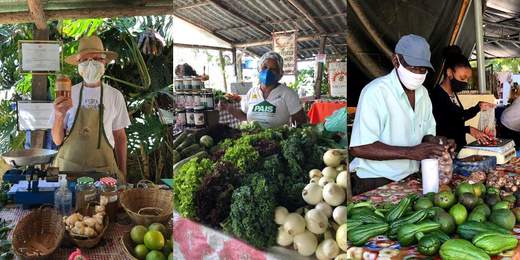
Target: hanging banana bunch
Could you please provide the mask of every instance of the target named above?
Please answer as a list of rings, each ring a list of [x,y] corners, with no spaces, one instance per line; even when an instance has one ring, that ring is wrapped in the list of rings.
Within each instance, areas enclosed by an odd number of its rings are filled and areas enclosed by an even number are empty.
[[[156,56],[160,54],[162,51],[165,45],[165,41],[163,37],[157,32],[153,29],[148,29],[148,30],[144,32],[140,35],[138,43],[138,47],[141,52],[146,55],[152,55]]]

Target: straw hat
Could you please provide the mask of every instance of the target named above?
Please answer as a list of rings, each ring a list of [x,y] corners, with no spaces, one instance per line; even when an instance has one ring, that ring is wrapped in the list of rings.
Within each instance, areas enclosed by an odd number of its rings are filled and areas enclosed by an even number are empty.
[[[109,63],[117,58],[118,54],[114,52],[110,51],[105,51],[101,39],[97,36],[90,36],[86,37],[80,38],[78,52],[72,55],[65,58],[65,62],[72,65],[77,65],[79,62],[80,56],[90,53],[97,53],[105,55],[105,60]]]

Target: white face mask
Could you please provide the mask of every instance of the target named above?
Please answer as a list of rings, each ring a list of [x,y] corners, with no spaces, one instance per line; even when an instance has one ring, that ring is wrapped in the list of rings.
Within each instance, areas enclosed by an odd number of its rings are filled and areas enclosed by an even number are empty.
[[[397,73],[401,82],[406,88],[410,90],[414,90],[418,89],[422,85],[426,78],[427,73],[423,74],[417,74],[412,72],[408,70],[403,66],[399,60],[399,58],[397,58],[399,63],[399,67],[397,69]]]
[[[93,84],[99,82],[105,71],[105,67],[103,63],[98,61],[92,60],[88,60],[78,64],[78,71],[86,83],[91,84]]]

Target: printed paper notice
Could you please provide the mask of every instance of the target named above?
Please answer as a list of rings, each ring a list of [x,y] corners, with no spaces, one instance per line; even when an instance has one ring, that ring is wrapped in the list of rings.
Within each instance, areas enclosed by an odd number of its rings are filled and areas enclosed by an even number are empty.
[[[347,62],[331,62],[328,69],[329,73],[330,95],[336,97],[347,97]]]
[[[21,43],[22,67],[22,71],[27,72],[57,72],[61,70],[60,57],[61,57],[60,52],[61,47],[59,43],[35,43],[24,42]]]
[[[49,102],[39,102],[35,103],[27,102],[17,102],[18,122],[18,128],[20,131],[27,130],[40,130],[51,129],[52,127],[49,120],[52,112],[53,112],[53,103]]]
[[[284,63],[283,68],[285,75],[294,75],[297,70],[297,65],[296,61],[297,59],[297,55],[296,32],[288,33],[281,32],[273,33],[273,50],[281,55]]]

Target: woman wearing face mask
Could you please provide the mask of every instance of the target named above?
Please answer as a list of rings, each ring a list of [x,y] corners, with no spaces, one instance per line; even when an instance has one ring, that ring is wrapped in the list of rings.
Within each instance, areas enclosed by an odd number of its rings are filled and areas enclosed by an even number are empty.
[[[467,144],[465,135],[469,134],[475,138],[481,143],[486,144],[491,140],[491,137],[473,127],[465,126],[465,122],[476,116],[479,111],[484,111],[493,108],[495,105],[487,102],[480,102],[473,107],[465,109],[459,99],[457,93],[465,89],[472,76],[472,70],[468,60],[462,53],[461,49],[457,46],[449,46],[444,51],[444,58],[443,81],[433,89],[430,95],[433,107],[433,112],[437,125],[436,129],[438,134],[455,140],[459,150]]]
[[[258,69],[259,73],[259,80],[260,84],[250,89],[246,95],[241,101],[241,109],[234,108],[228,104],[221,102],[219,108],[227,111],[241,121],[255,121],[265,128],[278,127],[290,123],[298,125],[306,123],[307,119],[299,100],[297,93],[284,84],[278,83],[283,75],[283,61],[281,56],[277,53],[271,51],[263,55],[260,60]]]
[[[123,95],[116,89],[100,81],[104,73],[106,64],[117,58],[117,53],[104,50],[101,40],[96,36],[82,38],[79,43],[78,53],[66,58],[67,63],[78,66],[78,71],[84,81],[72,87],[71,92],[71,97],[57,97],[54,104],[54,112],[51,117],[53,141],[60,147],[53,166],[59,167],[60,171],[94,171],[113,174],[121,182],[126,182],[126,172],[127,142],[125,128],[131,124]]]

